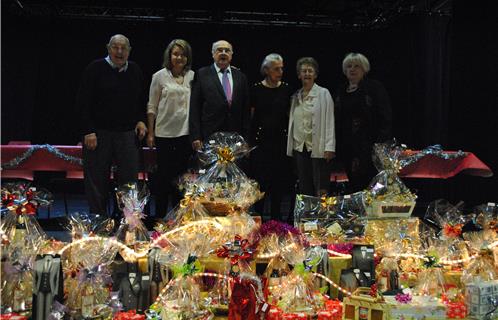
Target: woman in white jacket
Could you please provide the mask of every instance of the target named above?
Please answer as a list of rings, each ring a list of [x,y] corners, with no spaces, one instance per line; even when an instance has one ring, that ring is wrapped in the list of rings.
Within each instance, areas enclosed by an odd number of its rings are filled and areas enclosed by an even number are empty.
[[[294,157],[297,169],[299,184],[299,193],[314,196],[326,195],[330,182],[330,162],[335,156],[335,145],[334,102],[328,89],[321,87],[315,83],[318,73],[318,64],[313,57],[303,57],[298,60],[296,67],[298,77],[302,83],[302,87],[292,96],[288,130],[287,155]]]

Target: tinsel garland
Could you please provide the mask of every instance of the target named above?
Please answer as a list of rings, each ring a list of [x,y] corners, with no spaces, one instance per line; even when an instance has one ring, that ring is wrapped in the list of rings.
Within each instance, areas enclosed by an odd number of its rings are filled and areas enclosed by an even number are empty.
[[[426,156],[431,155],[447,160],[451,160],[467,156],[467,153],[460,150],[454,153],[444,152],[441,145],[437,144],[437,145],[430,146],[414,154],[408,156],[400,160],[400,168],[404,168],[417,162]]]
[[[20,156],[16,157],[13,159],[1,165],[2,170],[9,169],[14,169],[33,155],[34,152],[38,150],[45,150],[59,158],[65,161],[82,166],[84,161],[80,158],[68,155],[65,154],[53,146],[46,144],[43,145],[33,145]]]

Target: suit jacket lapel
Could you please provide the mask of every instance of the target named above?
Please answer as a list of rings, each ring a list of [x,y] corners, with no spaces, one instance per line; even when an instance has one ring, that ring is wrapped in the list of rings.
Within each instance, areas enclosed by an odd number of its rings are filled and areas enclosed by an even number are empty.
[[[211,76],[212,80],[210,81],[213,81],[218,89],[219,92],[221,96],[225,101],[226,99],[225,94],[222,86],[215,68],[213,64],[211,67]]]

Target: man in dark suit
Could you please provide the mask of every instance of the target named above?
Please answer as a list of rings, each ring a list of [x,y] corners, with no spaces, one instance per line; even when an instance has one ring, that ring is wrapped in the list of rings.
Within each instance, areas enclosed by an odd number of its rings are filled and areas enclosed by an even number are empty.
[[[221,131],[236,132],[247,138],[249,130],[250,111],[249,106],[249,89],[246,76],[239,70],[230,66],[233,53],[232,45],[223,39],[213,43],[212,50],[214,64],[200,69],[196,72],[192,87],[190,106],[189,123],[190,135],[194,150],[198,150],[202,145],[202,141],[206,139],[213,133]]]

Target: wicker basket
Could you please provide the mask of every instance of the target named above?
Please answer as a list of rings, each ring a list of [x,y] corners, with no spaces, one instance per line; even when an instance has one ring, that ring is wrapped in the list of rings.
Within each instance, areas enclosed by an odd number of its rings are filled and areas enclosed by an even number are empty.
[[[217,200],[219,201],[212,201],[208,199],[204,199],[206,200],[201,200],[201,203],[211,216],[225,216],[232,212],[235,210],[241,209],[237,206],[232,203],[227,201]]]

